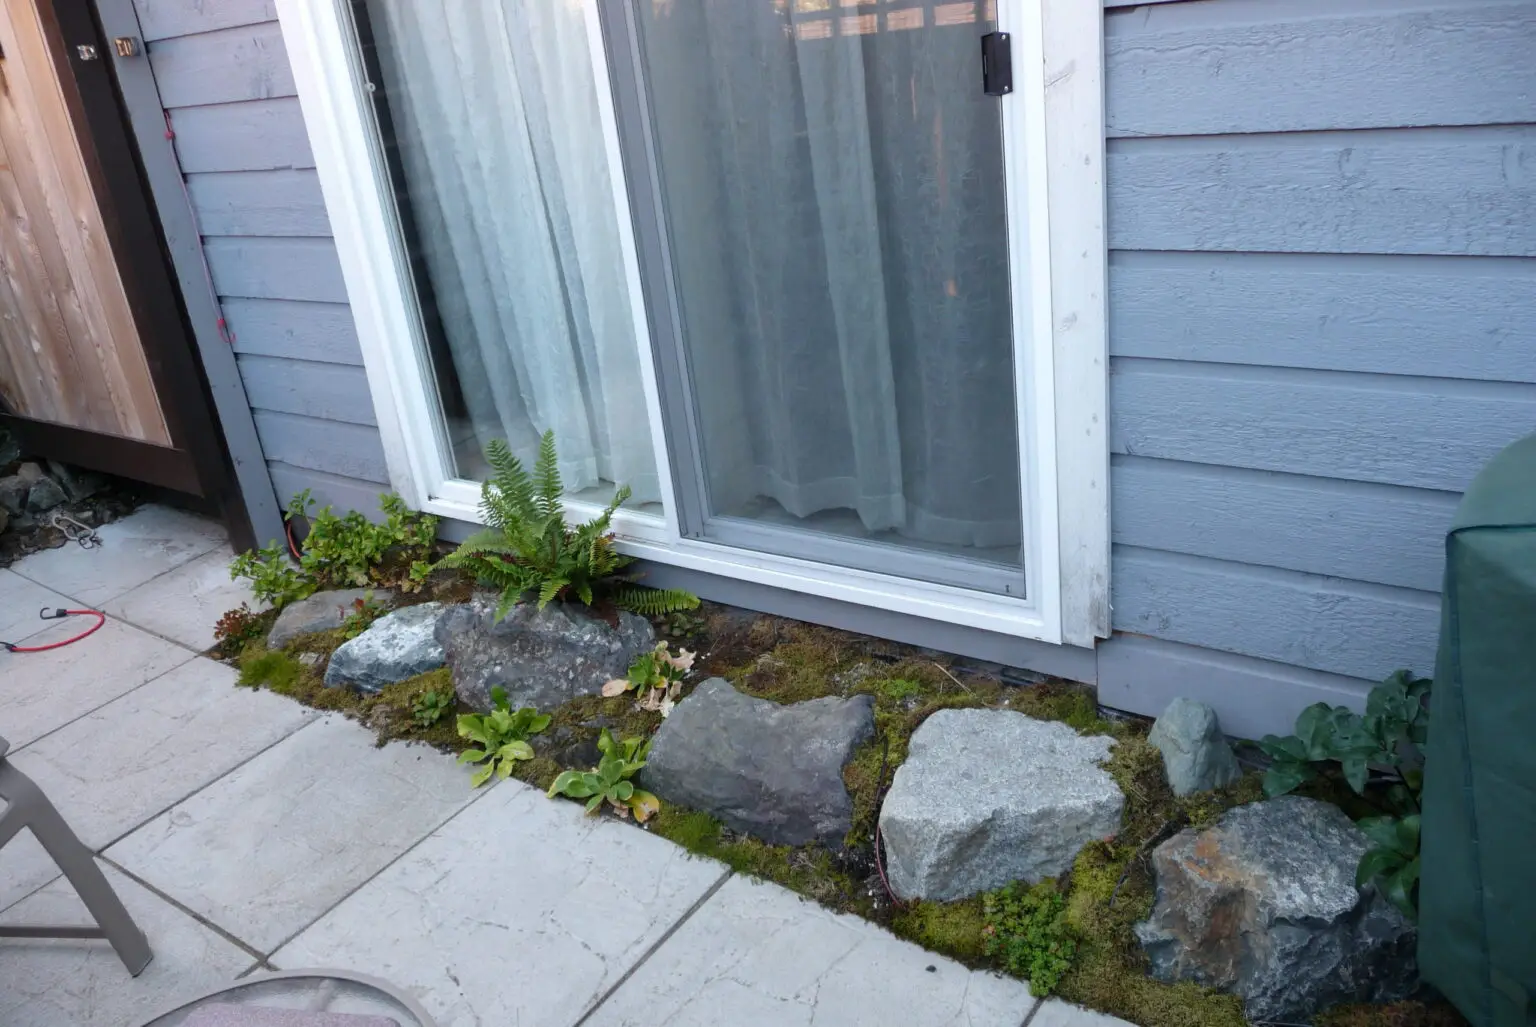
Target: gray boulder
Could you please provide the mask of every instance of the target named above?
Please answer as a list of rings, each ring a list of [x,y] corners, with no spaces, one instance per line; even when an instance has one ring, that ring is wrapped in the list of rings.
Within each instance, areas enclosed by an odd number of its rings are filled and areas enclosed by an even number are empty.
[[[552,603],[541,610],[533,603],[519,604],[501,622],[493,622],[498,597],[479,594],[471,602],[450,608],[437,622],[436,638],[443,647],[459,698],[478,711],[491,709],[490,691],[498,686],[506,689],[513,710],[526,705],[545,712],[580,696],[598,694],[606,681],[625,676],[632,659],[655,646],[654,630],[647,620],[629,612],[620,612],[617,628],[582,606]]]
[[[1148,742],[1160,751],[1169,783],[1176,797],[1224,787],[1237,781],[1242,774],[1231,748],[1222,733],[1216,711],[1208,705],[1191,699],[1180,697],[1174,699],[1157,719],[1148,737]]]
[[[1168,981],[1189,980],[1243,997],[1249,1019],[1256,1021],[1304,1021],[1320,1010],[1344,1002],[1388,1002],[1407,998],[1417,986],[1415,927],[1375,890],[1355,887],[1356,867],[1369,842],[1342,811],[1330,804],[1293,795],[1235,808],[1205,831],[1186,830],[1160,845],[1152,854],[1158,894],[1150,919],[1135,929],[1157,979]]]
[[[42,477],[32,485],[27,495],[26,506],[31,512],[43,512],[63,504],[68,498],[62,486],[51,478]]]
[[[865,694],[847,699],[828,697],[787,705],[743,695],[722,679],[712,677],[679,703],[657,732],[641,779],[645,787],[672,802],[711,813],[731,828],[774,844],[801,845],[815,840],[831,846],[840,845],[851,827],[852,803],[841,774],[856,747],[874,735],[873,698]]]
[[[24,479],[18,473],[0,478],[0,506],[13,516],[21,515],[25,510],[28,496],[34,482]]]
[[[393,594],[362,588],[318,592],[303,600],[289,604],[282,610],[269,633],[267,643],[270,648],[282,648],[302,635],[340,628],[345,619],[355,611],[357,601],[371,598],[376,603],[387,606],[393,603]]]
[[[1036,720],[1016,712],[996,710],[940,710],[928,718],[912,736],[907,759],[897,770],[879,816],[891,888],[903,899],[957,900],[1019,880],[1034,882],[1064,873],[1087,842],[1112,836],[1120,830],[1124,796],[1100,763],[1108,757],[1114,740],[1105,736],[1084,737],[1063,723]]]
[[[443,667],[446,656],[434,633],[436,622],[444,609],[443,603],[430,602],[395,611],[379,618],[362,633],[339,646],[332,655],[323,681],[327,687],[346,687],[370,693],[377,692],[386,686]]]
[[[50,475],[63,489],[71,503],[79,502],[99,492],[104,485],[104,481],[101,476],[92,472],[76,469],[53,460],[48,460],[48,467]]]

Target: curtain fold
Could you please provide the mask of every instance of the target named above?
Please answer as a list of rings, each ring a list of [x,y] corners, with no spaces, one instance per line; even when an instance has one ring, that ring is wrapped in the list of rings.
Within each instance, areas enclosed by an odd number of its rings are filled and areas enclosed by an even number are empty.
[[[713,512],[784,522],[764,502],[813,525],[818,515],[852,510],[865,534],[954,547],[1017,550],[1022,532],[1000,123],[996,102],[980,93],[975,64],[981,23],[919,8],[914,28],[892,28],[888,12],[801,0],[637,0],[665,203]]]
[[[453,440],[476,448],[503,437],[520,457],[531,463],[542,431],[555,430],[565,485],[573,492],[608,483],[628,483],[641,503],[660,499],[617,221],[581,4],[559,0],[367,0],[387,101],[424,262],[469,421],[470,438]]]

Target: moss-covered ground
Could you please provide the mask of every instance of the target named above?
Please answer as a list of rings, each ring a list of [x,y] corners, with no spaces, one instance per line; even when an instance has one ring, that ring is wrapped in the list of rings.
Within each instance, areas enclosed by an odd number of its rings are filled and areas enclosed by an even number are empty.
[[[1155,892],[1149,859],[1155,845],[1184,827],[1203,827],[1233,806],[1263,797],[1257,773],[1248,773],[1230,789],[1183,798],[1170,794],[1157,751],[1146,742],[1146,722],[1102,714],[1090,689],[1060,682],[1013,685],[943,656],[826,628],[714,606],[655,620],[659,636],[700,654],[688,685],[722,675],[745,693],[786,704],[826,696],[872,695],[876,737],[856,752],[843,774],[854,805],[853,827],[841,848],[775,846],[731,831],[710,815],[666,804],[643,828],[749,875],[777,882],[830,908],[870,918],[903,937],[974,967],[1003,968],[988,952],[989,925],[982,897],[954,903],[899,902],[886,890],[876,857],[876,824],[880,802],[917,726],[938,709],[980,707],[1013,710],[1116,739],[1106,768],[1127,795],[1123,829],[1114,839],[1090,844],[1058,884],[1065,898],[1065,921],[1075,944],[1074,958],[1055,990],[1060,997],[1147,1027],[1239,1027],[1247,1023],[1239,1000],[1188,983],[1171,985],[1152,980],[1131,928],[1151,911]],[[303,637],[286,650],[271,652],[258,640],[227,656],[240,667],[241,684],[273,690],[316,708],[339,711],[376,730],[380,744],[393,739],[416,740],[451,752],[463,748],[451,712],[431,727],[417,724],[411,711],[421,693],[452,688],[447,671],[435,671],[368,696],[324,687],[321,680],[328,655],[344,640],[339,631]],[[594,739],[604,726],[620,737],[649,736],[662,723],[659,714],[642,710],[627,696],[583,698],[552,711],[549,731],[533,739],[537,758],[517,764],[514,775],[542,790],[563,769],[595,762]],[[1462,1022],[1447,1005],[1406,1004],[1339,1008],[1317,1020],[1319,1027],[1456,1027]]]

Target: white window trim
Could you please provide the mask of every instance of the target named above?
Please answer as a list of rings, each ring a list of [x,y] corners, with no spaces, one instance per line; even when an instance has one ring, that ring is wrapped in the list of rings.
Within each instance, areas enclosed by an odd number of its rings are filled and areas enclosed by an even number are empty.
[[[680,536],[670,505],[664,518],[621,510],[614,522],[621,549],[631,555],[722,576],[1031,639],[1088,646],[1109,633],[1109,552],[1106,279],[1101,7],[1097,0],[999,0],[999,26],[1013,35],[1016,94],[1002,101],[1008,182],[1007,216],[1011,249],[1023,475],[1028,600],[726,547]],[[396,228],[387,176],[370,133],[358,62],[338,0],[275,0],[355,320],[392,486],[415,508],[462,521],[480,522],[477,485],[455,477],[438,436],[432,378],[421,341],[412,282]],[[645,358],[642,373],[662,480],[670,482],[654,364]],[[630,220],[619,218],[639,338],[648,337]],[[625,199],[611,97],[598,89],[620,211]],[[594,62],[606,76],[596,26],[598,0],[586,0]],[[580,504],[571,504],[573,516],[591,516]]]

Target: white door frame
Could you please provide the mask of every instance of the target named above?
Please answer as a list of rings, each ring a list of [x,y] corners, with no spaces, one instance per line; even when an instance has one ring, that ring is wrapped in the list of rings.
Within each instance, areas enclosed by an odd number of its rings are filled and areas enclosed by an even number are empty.
[[[681,536],[669,502],[663,518],[624,510],[613,520],[622,552],[721,576],[1030,639],[1086,646],[1109,633],[1109,553],[1106,288],[1103,167],[1102,8],[1098,0],[998,0],[998,25],[1013,36],[1015,94],[1001,100],[1014,318],[1028,598],[1021,599],[727,547]],[[461,521],[479,522],[479,487],[456,477],[441,431],[410,270],[402,245],[361,68],[342,0],[275,0],[355,320],[392,485],[415,508]],[[596,5],[617,0],[586,0],[591,51],[601,86],[597,91],[617,203],[622,245],[642,353],[642,379],[663,483],[671,479],[613,108]],[[569,503],[573,517],[591,516],[583,504]]]

